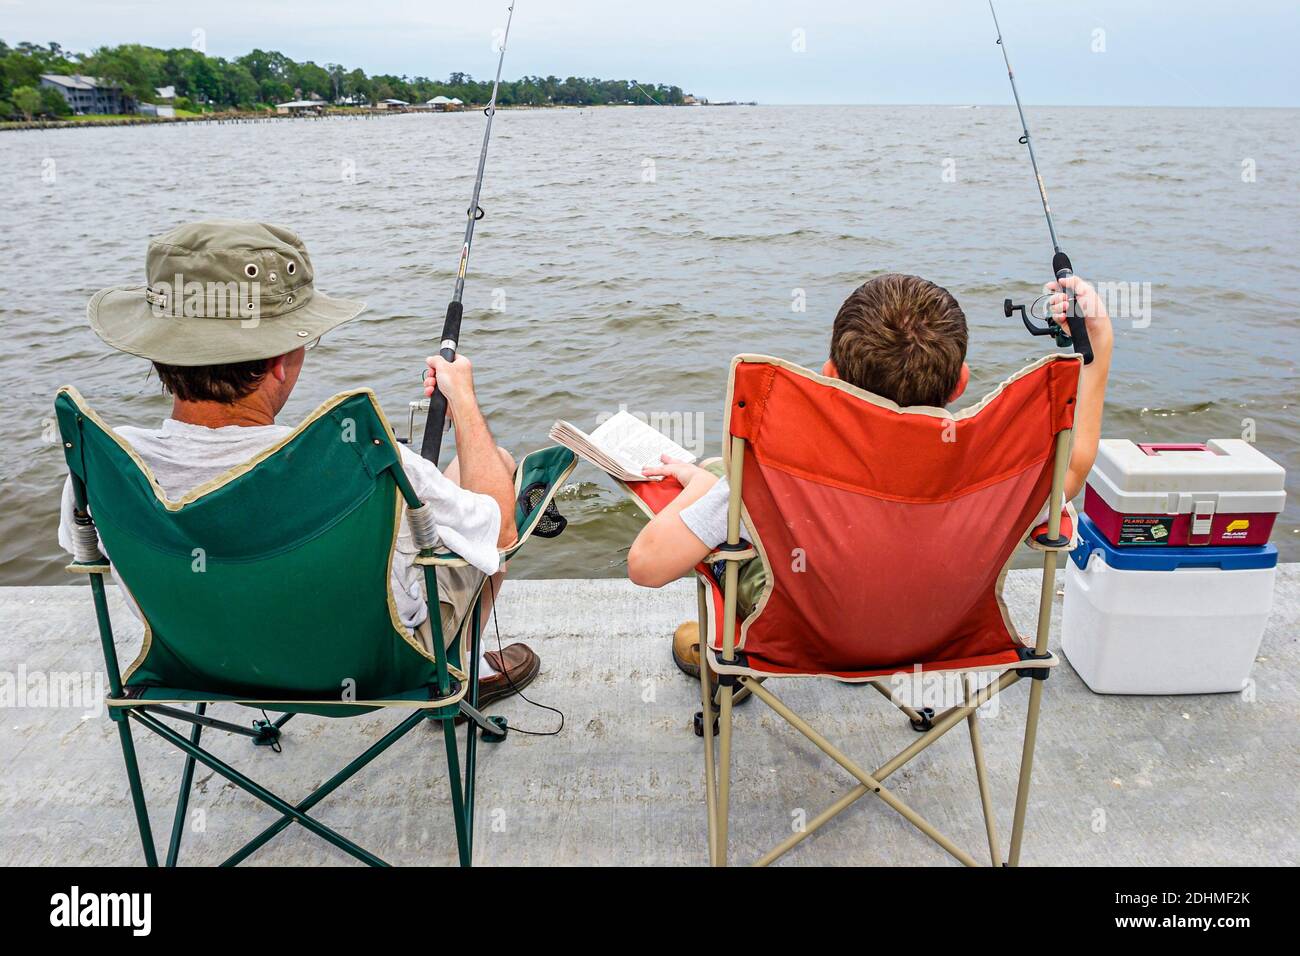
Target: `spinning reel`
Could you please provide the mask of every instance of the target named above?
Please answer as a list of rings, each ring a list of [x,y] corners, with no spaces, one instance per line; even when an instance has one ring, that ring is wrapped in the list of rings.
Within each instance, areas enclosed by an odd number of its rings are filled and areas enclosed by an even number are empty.
[[[1027,331],[1034,336],[1053,336],[1056,345],[1063,348],[1073,346],[1075,351],[1083,355],[1085,364],[1091,363],[1093,357],[1084,319],[1078,308],[1074,291],[1067,291],[1067,306],[1066,315],[1069,331],[1047,317],[1041,326],[1032,322],[1030,316],[1038,317],[1033,307],[1039,302],[1048,299],[1048,295],[1041,296],[1028,305],[1014,303],[1010,297],[1004,300],[1004,316],[1010,318],[1018,311]],[[1063,252],[1056,252],[1053,263],[1058,280],[1073,275],[1070,260]]]

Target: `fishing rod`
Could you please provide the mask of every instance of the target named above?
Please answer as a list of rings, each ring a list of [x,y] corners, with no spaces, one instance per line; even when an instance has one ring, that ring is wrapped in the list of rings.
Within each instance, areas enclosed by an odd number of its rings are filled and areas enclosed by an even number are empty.
[[[515,2],[511,0],[508,10],[508,18],[501,44],[499,59],[489,104],[483,109],[487,118],[471,201],[467,211],[467,222],[453,295],[448,305],[441,337],[440,354],[444,360],[451,362],[455,360],[463,313],[462,299],[468,262],[476,223],[485,216],[479,202],[502,69]],[[447,411],[447,401],[440,389],[436,388],[430,399],[421,448],[421,456],[437,465],[440,456]]]
[[[997,18],[993,0],[988,0],[997,33],[997,43],[1001,48],[1022,127],[1022,135],[1018,141],[1026,146],[1033,170],[1054,251],[1052,269],[1058,281],[1074,275],[1070,259],[1061,249],[1043,179],[1037,163],[1027,122],[1019,95],[1013,71]],[[1082,354],[1085,366],[1094,360],[1084,317],[1078,312],[1075,291],[1065,289],[1067,296],[1066,316],[1069,332],[1049,319],[1044,327],[1031,323],[1026,305],[1015,305],[1010,297],[1004,300],[1004,315],[1009,318],[1018,310],[1027,330],[1034,336],[1052,335],[1060,347],[1073,345],[1075,352]]]

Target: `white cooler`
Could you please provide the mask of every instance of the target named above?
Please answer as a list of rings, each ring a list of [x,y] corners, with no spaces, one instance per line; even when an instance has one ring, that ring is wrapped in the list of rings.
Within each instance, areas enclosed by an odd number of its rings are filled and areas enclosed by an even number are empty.
[[[1271,606],[1278,554],[1275,545],[1250,546],[1119,547],[1111,543],[1088,516],[1080,515],[1079,542],[1066,565],[1061,647],[1073,668],[1094,692],[1106,694],[1185,694],[1241,691],[1248,680]]]

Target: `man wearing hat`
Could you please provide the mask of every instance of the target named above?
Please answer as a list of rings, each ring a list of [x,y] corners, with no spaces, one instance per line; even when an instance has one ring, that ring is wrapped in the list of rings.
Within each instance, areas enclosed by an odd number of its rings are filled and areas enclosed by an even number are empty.
[[[150,360],[173,403],[171,415],[156,428],[125,426],[115,430],[147,464],[167,497],[173,500],[250,459],[291,433],[292,427],[274,422],[300,377],[306,354],[324,334],[362,313],[364,302],[329,297],[315,289],[311,260],[299,236],[282,227],[247,221],[219,220],[182,225],[149,243],[146,286],[108,288],[93,295],[87,311],[92,330],[115,349]],[[458,456],[445,471],[401,445],[402,465],[417,495],[432,508],[440,541],[463,557],[471,566],[444,570],[437,576],[444,635],[455,635],[485,574],[495,576],[483,599],[488,603],[499,589],[502,575],[497,549],[515,541],[513,458],[495,444],[475,397],[470,360],[459,354],[453,363],[436,356],[428,358],[424,392],[431,395],[435,384],[445,397],[456,427]],[[402,621],[431,642],[422,571],[412,564],[417,551],[404,517],[392,561],[392,592]],[[520,690],[538,674],[540,659],[524,644],[514,644],[482,656],[479,702],[485,704]],[[70,479],[64,490],[58,541],[72,554],[73,500]]]

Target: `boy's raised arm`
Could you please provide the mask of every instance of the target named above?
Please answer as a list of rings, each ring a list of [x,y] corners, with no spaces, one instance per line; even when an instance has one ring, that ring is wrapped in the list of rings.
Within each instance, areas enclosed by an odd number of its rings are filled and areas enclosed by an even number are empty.
[[[1053,320],[1065,328],[1066,289],[1074,291],[1079,308],[1083,311],[1094,356],[1093,361],[1082,369],[1074,427],[1073,443],[1065,490],[1066,500],[1072,499],[1081,491],[1097,455],[1103,413],[1105,393],[1113,347],[1113,332],[1110,318],[1104,303],[1093,286],[1076,275],[1048,284],[1047,291],[1055,293],[1048,302]]]

